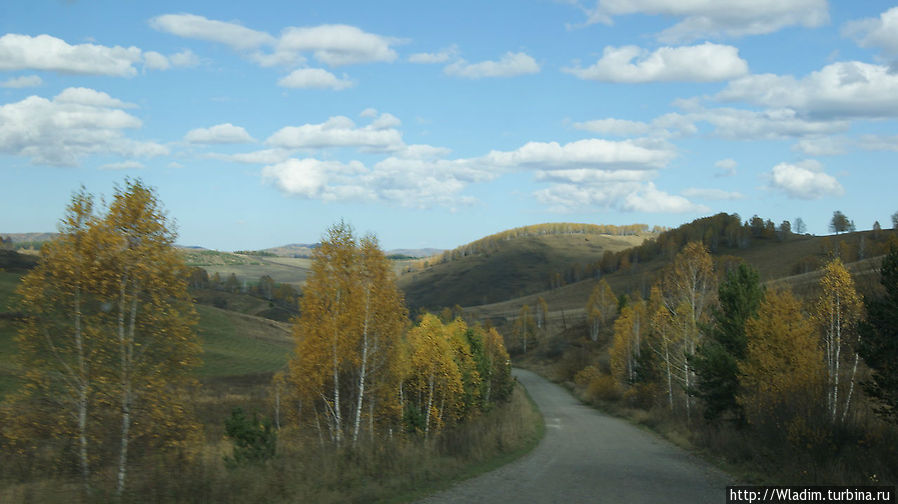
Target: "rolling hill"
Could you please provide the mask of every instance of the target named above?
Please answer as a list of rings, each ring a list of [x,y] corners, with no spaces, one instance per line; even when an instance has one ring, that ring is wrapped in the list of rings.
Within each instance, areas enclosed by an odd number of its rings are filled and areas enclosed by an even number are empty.
[[[527,232],[518,233],[504,232],[446,253],[441,257],[428,259],[423,268],[406,272],[398,278],[398,285],[405,292],[407,304],[412,312],[420,308],[435,309],[452,305],[470,306],[491,303],[545,290],[551,284],[553,275],[573,264],[597,260],[607,251],[621,251],[638,245],[653,234],[644,230],[633,234],[610,235],[604,227],[583,225],[578,231],[533,233]]]

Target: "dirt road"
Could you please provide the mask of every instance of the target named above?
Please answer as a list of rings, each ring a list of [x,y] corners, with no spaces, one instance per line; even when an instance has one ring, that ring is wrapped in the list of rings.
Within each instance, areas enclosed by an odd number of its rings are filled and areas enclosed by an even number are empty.
[[[538,447],[522,459],[479,477],[468,480],[422,501],[429,504],[446,503],[611,503],[616,504],[642,503],[663,504],[678,503],[689,504],[725,502],[725,487],[728,483],[728,476],[657,436],[583,405],[564,389],[528,371],[515,369],[516,378],[525,386],[545,417],[546,435]]]

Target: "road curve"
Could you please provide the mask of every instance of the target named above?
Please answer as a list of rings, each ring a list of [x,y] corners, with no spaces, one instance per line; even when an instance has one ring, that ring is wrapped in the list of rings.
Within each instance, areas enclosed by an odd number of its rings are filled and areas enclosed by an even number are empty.
[[[679,504],[718,503],[725,502],[725,487],[730,480],[728,476],[656,435],[642,430],[620,419],[609,416],[582,404],[563,388],[525,370],[515,370],[515,376],[525,386],[545,417],[547,435],[529,455],[496,470],[460,483],[447,490],[419,501],[428,504],[483,502],[544,503]]]

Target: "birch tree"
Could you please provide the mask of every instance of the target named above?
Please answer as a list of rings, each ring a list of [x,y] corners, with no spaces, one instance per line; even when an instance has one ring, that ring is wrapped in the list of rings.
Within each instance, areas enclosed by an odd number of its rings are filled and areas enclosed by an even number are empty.
[[[832,423],[844,421],[850,409],[859,360],[858,347],[860,342],[857,324],[861,317],[863,306],[855,288],[853,280],[840,259],[836,258],[824,267],[819,286],[821,293],[816,303],[815,314],[822,335],[827,382],[826,402]]]
[[[649,328],[646,318],[646,303],[641,299],[623,308],[618,318],[614,324],[614,334],[612,346],[610,350],[611,368],[612,374],[619,383],[631,385],[637,381],[637,371],[644,334]]]
[[[128,180],[117,190],[105,215],[93,216],[92,198],[83,191],[75,195],[60,229],[60,238],[46,245],[40,265],[23,279],[21,290],[23,311],[30,316],[18,336],[22,360],[29,363],[28,392],[52,406],[48,412],[74,421],[63,421],[54,436],[64,436],[68,425],[76,425],[79,471],[88,489],[93,440],[109,439],[109,433],[117,433],[115,445],[96,449],[98,465],[112,465],[115,469],[115,491],[120,497],[126,488],[131,446],[137,442],[142,451],[181,447],[187,438],[199,429],[190,412],[185,389],[196,384],[190,370],[199,364],[200,346],[193,327],[197,319],[187,289],[187,269],[179,253],[172,247],[175,236],[153,191],[138,180]],[[104,456],[116,452],[115,463]]]
[[[683,386],[687,392],[686,401],[687,420],[691,415],[691,401],[689,393],[694,382],[694,372],[689,363],[689,358],[694,355],[701,338],[700,324],[704,321],[707,309],[715,288],[715,280],[712,260],[707,250],[701,242],[691,242],[675,257],[673,263],[664,276],[663,289],[665,303],[674,320],[674,324],[681,333],[682,343],[681,353],[685,356],[683,374]]]
[[[613,291],[603,277],[596,285],[591,293],[586,306],[586,312],[589,325],[589,334],[592,341],[597,341],[600,330],[607,326],[608,323],[614,315],[617,309],[617,299]]]

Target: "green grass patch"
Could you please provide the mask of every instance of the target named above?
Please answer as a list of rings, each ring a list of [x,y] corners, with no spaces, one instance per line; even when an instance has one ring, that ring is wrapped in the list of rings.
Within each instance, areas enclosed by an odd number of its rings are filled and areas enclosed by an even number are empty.
[[[198,371],[198,375],[204,378],[272,372],[282,369],[288,361],[292,345],[287,329],[281,324],[238,314],[198,304],[196,308],[200,318],[198,331],[203,343],[203,364]]]

